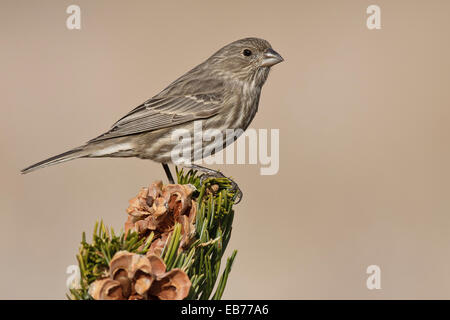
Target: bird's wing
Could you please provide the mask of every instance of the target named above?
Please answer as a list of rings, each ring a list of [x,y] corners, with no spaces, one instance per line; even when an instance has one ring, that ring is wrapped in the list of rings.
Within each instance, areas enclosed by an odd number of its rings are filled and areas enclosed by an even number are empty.
[[[221,108],[223,99],[222,95],[216,94],[193,94],[189,95],[156,97],[147,101],[130,112],[114,124],[110,130],[89,142],[93,142],[145,132],[156,130],[169,127],[191,121],[209,118],[213,116],[219,112]]]

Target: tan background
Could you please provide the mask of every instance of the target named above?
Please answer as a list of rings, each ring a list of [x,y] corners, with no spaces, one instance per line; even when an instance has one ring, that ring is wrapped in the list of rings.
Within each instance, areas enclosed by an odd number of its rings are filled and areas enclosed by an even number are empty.
[[[18,170],[30,164],[80,144],[104,131],[116,120],[227,43],[246,36],[257,36],[269,40],[286,61],[274,68],[263,90],[259,111],[252,128],[280,128],[280,172],[274,176],[259,176],[259,167],[234,165],[221,168],[239,182],[245,193],[244,202],[238,206],[230,248],[240,250],[224,297],[240,299],[363,298],[450,298],[450,175],[449,160],[450,80],[449,1],[161,1],[2,1],[0,11],[1,116],[0,123],[1,171],[0,198],[1,298],[64,298],[67,265],[73,264],[82,230],[91,231],[96,219],[102,218],[117,229],[123,225],[128,198],[134,197],[140,187],[165,176],[159,164],[135,159],[108,159],[80,160],[21,176]],[[82,31],[68,31],[65,25],[67,5],[80,4],[82,11]],[[382,30],[371,31],[366,28],[366,7],[374,2],[382,8]],[[369,291],[365,286],[366,269],[372,263],[382,268],[382,290]]]

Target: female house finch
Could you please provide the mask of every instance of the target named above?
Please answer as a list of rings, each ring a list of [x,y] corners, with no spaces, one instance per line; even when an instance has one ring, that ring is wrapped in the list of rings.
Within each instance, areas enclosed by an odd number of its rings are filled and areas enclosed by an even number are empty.
[[[173,181],[167,164],[172,163],[171,152],[178,142],[171,139],[173,130],[186,129],[193,133],[194,121],[202,119],[204,130],[216,129],[224,133],[226,129],[233,129],[241,132],[247,128],[257,112],[261,90],[273,65],[283,61],[282,57],[272,49],[270,44],[265,40],[256,38],[246,38],[228,44],[206,60],[173,82],[168,87],[127,114],[114,124],[110,130],[83,145],[35,164],[20,171],[25,174],[40,168],[78,158],[119,157],[137,157],[162,163],[169,179]],[[200,148],[206,148],[214,141],[202,141]],[[224,141],[222,146],[213,149],[217,151],[234,141]]]

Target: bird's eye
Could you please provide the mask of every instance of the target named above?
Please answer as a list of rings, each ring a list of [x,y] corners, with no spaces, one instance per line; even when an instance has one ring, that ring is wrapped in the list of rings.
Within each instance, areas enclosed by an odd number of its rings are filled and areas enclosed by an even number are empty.
[[[251,56],[252,55],[252,51],[248,49],[246,49],[243,51],[243,55],[246,56]]]

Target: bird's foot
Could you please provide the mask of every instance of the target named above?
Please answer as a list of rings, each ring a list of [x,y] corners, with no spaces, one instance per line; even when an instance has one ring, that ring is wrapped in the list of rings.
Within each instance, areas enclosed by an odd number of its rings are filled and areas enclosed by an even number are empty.
[[[190,165],[190,168],[201,172],[200,178],[200,182],[202,185],[204,181],[210,178],[224,178],[230,181],[232,191],[235,195],[234,200],[235,198],[235,204],[237,204],[242,200],[243,196],[243,194],[237,183],[232,179],[226,176],[222,173],[219,171],[200,166],[196,165]]]

